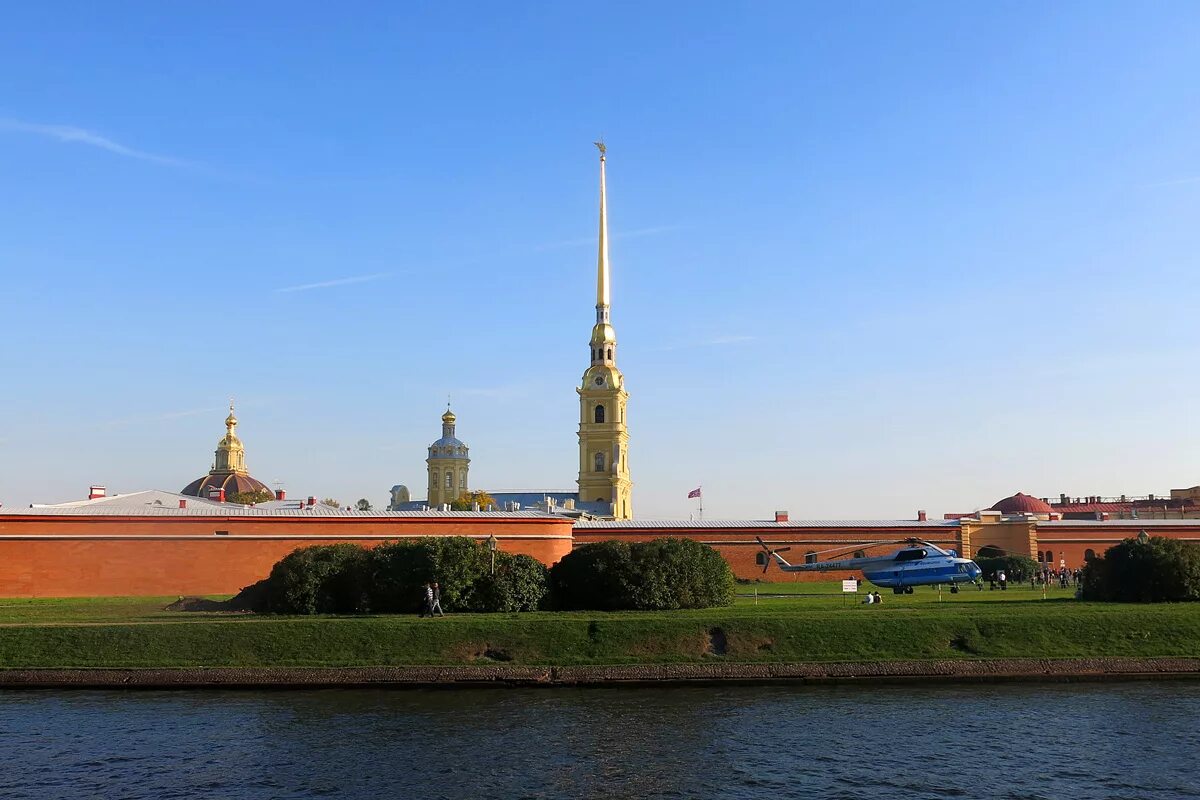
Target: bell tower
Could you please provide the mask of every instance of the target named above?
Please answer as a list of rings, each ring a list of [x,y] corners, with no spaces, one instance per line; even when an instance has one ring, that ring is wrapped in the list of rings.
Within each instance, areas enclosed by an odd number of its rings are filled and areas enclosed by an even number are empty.
[[[429,446],[427,462],[429,483],[428,505],[432,508],[451,503],[468,490],[469,452],[467,445],[456,437],[456,417],[447,403],[447,410],[442,416],[442,436]]]
[[[603,142],[596,142],[600,152],[600,205],[596,317],[590,340],[590,363],[577,390],[581,411],[579,431],[580,465],[578,484],[580,501],[609,503],[612,519],[632,519],[631,498],[632,485],[628,463],[628,433],[626,419],[627,395],[622,374],[616,366],[617,341],[610,317],[610,273],[608,247],[605,172],[606,148]]]

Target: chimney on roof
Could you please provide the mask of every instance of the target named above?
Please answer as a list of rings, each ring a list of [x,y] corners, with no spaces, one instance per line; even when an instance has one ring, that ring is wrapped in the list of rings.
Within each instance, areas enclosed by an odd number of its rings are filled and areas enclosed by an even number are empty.
[[[93,485],[89,487],[89,492],[88,499],[91,500],[103,498],[107,496],[106,487],[101,485]]]
[[[225,490],[222,488],[211,488],[209,491],[209,499],[218,502],[226,502]]]
[[[1067,503],[1067,496],[1064,494],[1060,493],[1060,496],[1059,501],[1062,505]]]
[[[312,507],[315,505],[316,501],[314,496],[309,496],[307,499],[307,506]]]
[[[563,501],[563,508],[567,510],[575,510],[576,502],[574,498],[568,498]]]
[[[787,510],[775,510],[775,523],[789,522],[789,514]]]
[[[1148,496],[1148,500],[1150,501],[1154,501],[1155,499],[1155,495],[1153,494],[1149,494]]]
[[[187,509],[187,500],[184,498],[179,498],[178,505],[179,509]]]
[[[917,521],[922,522],[927,522],[927,512],[924,510],[918,510],[917,515]]]
[[[285,490],[281,488],[277,488],[275,491],[275,497],[277,501],[282,501],[286,500],[286,494]]]
[[[472,511],[479,512],[480,510],[480,504],[477,502],[473,502],[472,505]]]

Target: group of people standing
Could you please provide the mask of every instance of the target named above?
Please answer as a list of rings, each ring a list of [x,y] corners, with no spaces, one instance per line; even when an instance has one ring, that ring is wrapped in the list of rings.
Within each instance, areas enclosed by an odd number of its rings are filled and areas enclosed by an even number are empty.
[[[440,602],[440,588],[438,582],[426,582],[423,587],[422,608],[420,617],[428,616],[432,618],[436,614],[444,617],[445,615]]]
[[[1046,565],[1040,572],[1036,572],[1030,577],[1031,589],[1039,585],[1049,585],[1053,582],[1057,582],[1060,588],[1069,588],[1073,585],[1077,587],[1081,584],[1082,569],[1071,570],[1063,567],[1056,570]]]

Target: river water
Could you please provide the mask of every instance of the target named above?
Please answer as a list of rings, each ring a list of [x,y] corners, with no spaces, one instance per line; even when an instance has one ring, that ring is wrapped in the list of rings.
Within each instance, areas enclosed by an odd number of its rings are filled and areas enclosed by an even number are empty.
[[[1200,682],[1046,685],[537,689],[235,691],[14,691],[0,694],[0,798],[397,798],[899,798],[1199,798]]]

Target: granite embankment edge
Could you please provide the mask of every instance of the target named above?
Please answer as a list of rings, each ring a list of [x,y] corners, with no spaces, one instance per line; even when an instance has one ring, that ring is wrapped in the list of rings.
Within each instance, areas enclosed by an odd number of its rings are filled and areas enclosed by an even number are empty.
[[[1001,659],[858,662],[664,664],[554,667],[499,664],[456,666],[213,668],[69,669],[0,669],[0,688],[304,688],[362,686],[406,687],[515,685],[529,686],[665,685],[732,683],[821,684],[856,683],[926,683],[1026,681],[1030,682],[1200,678],[1200,658],[1135,658],[1115,657],[1075,659]]]

